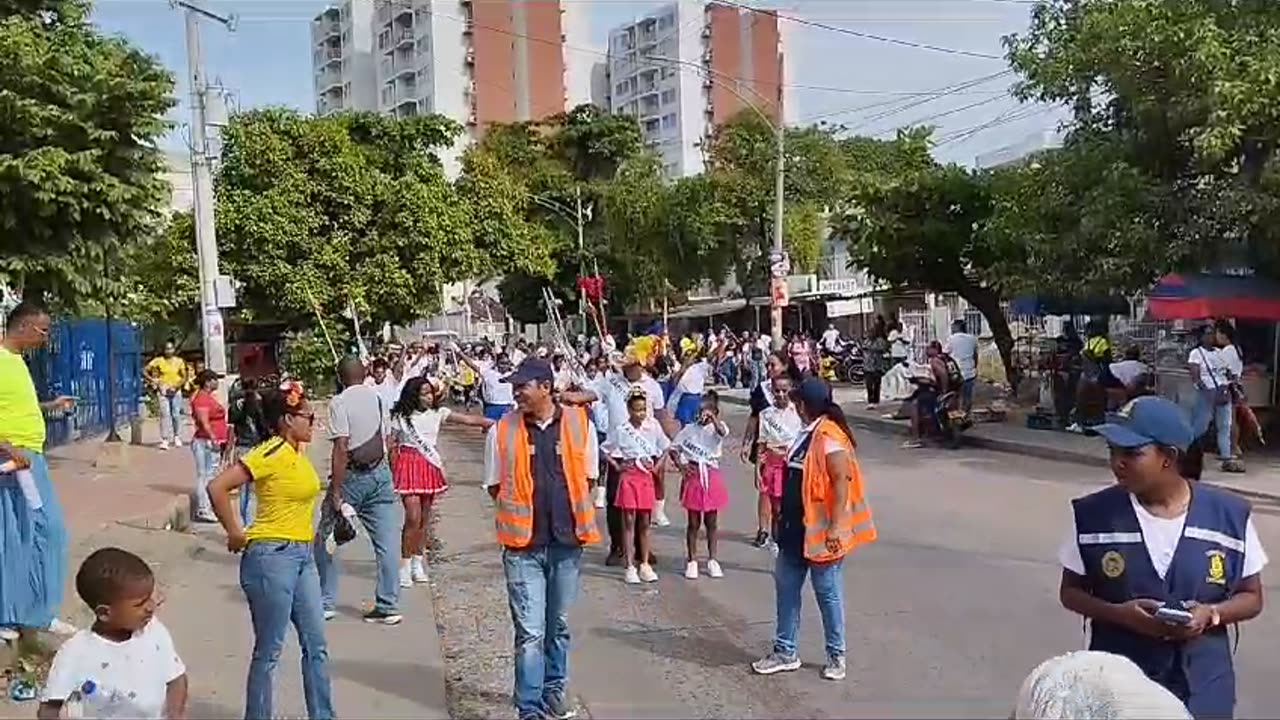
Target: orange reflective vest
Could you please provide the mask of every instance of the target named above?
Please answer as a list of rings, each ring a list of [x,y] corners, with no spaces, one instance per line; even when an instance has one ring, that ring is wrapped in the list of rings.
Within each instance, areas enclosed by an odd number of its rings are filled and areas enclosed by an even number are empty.
[[[531,467],[532,449],[523,415],[516,410],[505,415],[496,425],[499,487],[495,521],[498,542],[506,547],[516,549],[528,547],[533,539],[533,479]],[[591,427],[585,410],[580,407],[561,406],[559,448],[578,540],[584,544],[596,543],[600,537],[590,496],[587,472],[586,455]]]
[[[852,444],[843,431],[831,420],[824,418],[816,428],[804,462],[802,486],[805,534],[804,557],[811,562],[829,562],[841,558],[858,546],[874,541],[877,537],[870,508],[865,499],[860,467],[854,457]],[[842,512],[837,512],[837,497],[833,483],[827,471],[826,443],[838,443],[848,454],[850,461],[850,476],[848,493]],[[833,553],[827,546],[829,536],[839,540],[839,550]]]

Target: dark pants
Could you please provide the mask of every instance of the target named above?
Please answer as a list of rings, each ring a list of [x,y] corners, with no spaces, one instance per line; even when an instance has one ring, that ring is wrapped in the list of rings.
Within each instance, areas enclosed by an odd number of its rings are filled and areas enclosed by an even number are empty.
[[[865,382],[867,394],[867,400],[868,404],[877,404],[880,402],[882,373],[876,372],[865,372]]]
[[[620,482],[620,471],[610,466],[608,471],[606,483],[607,524],[610,541],[610,555],[621,557],[623,552],[623,521],[621,509],[616,506],[616,499]],[[633,545],[636,553],[634,560],[638,563],[646,562],[639,555],[639,544],[640,530],[637,524]]]

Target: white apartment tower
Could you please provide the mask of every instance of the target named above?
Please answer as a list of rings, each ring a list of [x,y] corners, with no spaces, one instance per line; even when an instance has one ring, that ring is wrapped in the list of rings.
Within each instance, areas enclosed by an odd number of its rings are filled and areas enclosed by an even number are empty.
[[[751,105],[776,122],[782,117],[782,58],[777,18],[772,12],[752,11],[734,6],[679,0],[610,32],[609,37],[605,107],[612,112],[635,116],[639,120],[645,139],[661,156],[665,175],[672,178],[702,173],[705,163],[700,145],[716,126]]]
[[[376,81],[372,44],[373,0],[344,0],[339,4],[328,7],[312,20],[311,31],[314,75],[313,79],[317,114],[324,115],[344,110],[377,110]]]

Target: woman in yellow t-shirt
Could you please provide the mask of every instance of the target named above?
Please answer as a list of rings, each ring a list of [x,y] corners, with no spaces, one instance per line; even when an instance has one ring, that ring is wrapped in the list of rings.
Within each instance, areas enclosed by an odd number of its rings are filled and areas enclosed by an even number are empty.
[[[301,447],[311,439],[315,416],[298,385],[286,391],[270,389],[261,393],[263,417],[273,435],[220,474],[208,487],[215,514],[227,533],[227,549],[241,554],[240,583],[249,606],[255,638],[247,681],[245,717],[274,718],[272,702],[272,676],[291,623],[295,627],[301,644],[305,700],[309,719],[318,720],[334,717],[320,582],[312,548],[314,513],[322,489],[318,474]],[[251,482],[258,504],[255,520],[246,530],[232,505],[231,491]]]

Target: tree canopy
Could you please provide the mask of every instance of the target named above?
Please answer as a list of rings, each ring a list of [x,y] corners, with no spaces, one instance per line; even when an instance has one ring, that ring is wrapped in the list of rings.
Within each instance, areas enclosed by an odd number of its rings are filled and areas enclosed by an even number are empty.
[[[164,164],[156,145],[167,127],[163,117],[172,104],[173,79],[161,64],[121,38],[101,35],[88,20],[88,0],[0,1],[0,113],[6,120],[0,124],[0,280],[23,286],[25,296],[52,301],[68,309],[122,290],[104,267],[134,242],[154,234],[168,195],[162,176]]]

